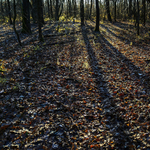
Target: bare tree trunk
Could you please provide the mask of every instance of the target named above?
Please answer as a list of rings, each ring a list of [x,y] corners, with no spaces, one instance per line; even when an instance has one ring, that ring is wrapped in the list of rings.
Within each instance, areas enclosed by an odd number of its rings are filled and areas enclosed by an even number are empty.
[[[47,4],[48,12],[48,16],[50,19],[50,11],[49,4],[49,0],[47,0]]]
[[[4,22],[5,20],[4,13],[3,4],[2,0],[1,1],[1,12],[3,20]]]
[[[129,19],[131,19],[132,13],[132,0],[129,0],[129,16],[128,14]]]
[[[146,10],[146,7],[145,0],[142,0],[142,15],[141,19],[142,17],[142,22],[145,27],[146,17],[146,12],[145,14]]]
[[[23,17],[22,22],[22,32],[25,33],[31,34],[30,18],[30,16],[29,5],[30,7],[29,2],[29,0],[23,0],[23,4],[22,9],[23,7],[22,12],[22,19]]]
[[[33,22],[36,23],[38,22],[38,13],[37,15],[38,11],[37,0],[32,0],[32,12]]]
[[[114,6],[114,22],[116,22],[116,0],[113,0]]]
[[[95,31],[99,31],[99,7],[98,0],[96,0],[96,26]]]
[[[139,36],[139,1],[137,0],[137,33]]]
[[[109,4],[109,0],[106,0],[106,5],[107,17],[108,21],[112,22],[111,16],[110,13]]]
[[[53,13],[52,4],[52,0],[50,0],[50,10],[51,18],[53,18]]]
[[[8,8],[9,19],[9,23],[12,24],[11,13],[10,8],[10,4],[9,0],[7,0]]]
[[[42,27],[41,16],[41,9],[42,11],[41,6],[41,0],[37,0],[38,12],[38,23],[39,37],[39,41],[41,42],[45,39],[43,39],[41,27]]]
[[[85,25],[84,24],[84,4],[83,0],[80,0],[80,14],[81,22],[81,26]]]
[[[136,0],[134,0],[134,5],[133,9],[134,15],[135,26],[136,28],[137,19],[136,6]]]
[[[76,0],[73,0],[73,12],[74,10],[73,15],[75,19],[76,17]]]
[[[41,23],[44,24],[45,24],[43,16],[44,4],[43,0],[40,0],[40,4],[41,8],[40,6],[41,10]]]
[[[22,45],[20,39],[20,38],[15,26],[16,14],[16,7],[15,0],[13,0],[13,6],[14,12],[13,23],[13,27],[14,31],[17,36],[18,41],[20,46]]]
[[[93,0],[91,0],[91,4],[90,8],[89,19],[91,19],[92,10]]]
[[[58,9],[59,4],[59,0],[56,0],[55,13],[55,20],[58,21],[59,20],[58,15],[59,7]]]
[[[69,17],[73,16],[72,15],[72,11],[71,4],[71,0],[68,0],[69,12]]]

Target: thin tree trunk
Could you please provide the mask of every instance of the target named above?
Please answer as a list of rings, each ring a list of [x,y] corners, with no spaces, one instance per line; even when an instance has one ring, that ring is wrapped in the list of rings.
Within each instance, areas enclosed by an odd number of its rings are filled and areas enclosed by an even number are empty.
[[[91,0],[91,4],[90,9],[89,18],[91,19],[92,10],[93,0]]]
[[[84,4],[83,0],[80,0],[80,14],[81,22],[81,26],[85,25],[84,24]]]
[[[145,7],[146,3],[145,5],[145,0],[142,0],[142,22],[145,27],[146,17],[146,12],[145,14],[146,10],[146,5]]]
[[[71,0],[68,0],[69,6],[69,17],[73,16],[72,15],[72,11],[71,4]]]
[[[96,0],[96,26],[95,31],[99,31],[99,7],[98,0]]]
[[[108,21],[112,22],[111,16],[110,13],[109,4],[109,0],[106,0],[106,5],[107,17]]]
[[[134,5],[133,9],[134,15],[135,26],[135,28],[137,23],[137,19],[136,6],[136,0],[134,0]]]
[[[58,21],[59,19],[59,18],[61,15],[63,11],[63,5],[64,1],[62,1],[61,8],[59,7],[60,12],[58,16]]]
[[[55,20],[58,21],[59,20],[58,15],[59,7],[58,9],[59,5],[58,2],[59,4],[59,0],[56,0],[55,13]]]
[[[20,38],[15,26],[16,14],[16,7],[15,0],[13,0],[13,6],[14,12],[13,23],[13,27],[14,31],[17,36],[18,41],[20,46],[22,45],[20,39]]]
[[[49,4],[49,0],[47,0],[47,4],[48,12],[48,16],[50,19],[50,11]]]
[[[130,19],[131,19],[132,13],[132,0],[129,0],[129,16],[128,14],[129,18]]]
[[[29,0],[23,0],[23,5],[22,8],[23,8],[22,12],[23,10],[22,15],[23,15],[22,18],[23,18],[22,21],[22,32],[25,33],[31,34],[30,18],[30,13],[29,9],[30,5],[29,4]]]
[[[52,4],[52,0],[50,0],[50,10],[51,18],[53,18],[53,13]]]
[[[38,13],[37,15],[38,11],[37,0],[32,0],[32,12],[33,22],[36,23],[38,22]]]
[[[87,9],[86,14],[86,19],[89,19],[89,0],[87,0],[87,5],[86,3],[87,8],[85,9]]]
[[[114,5],[114,22],[116,22],[116,0],[113,1]]]
[[[137,0],[137,33],[139,36],[139,1]]]
[[[8,8],[9,19],[9,23],[12,24],[11,13],[10,8],[10,4],[9,0],[7,0]]]
[[[3,20],[4,22],[5,20],[4,13],[3,4],[2,0],[1,1],[1,12]]]
[[[37,3],[38,7],[38,23],[39,37],[39,41],[42,42],[44,40],[42,34],[41,25],[42,27],[41,16],[41,0],[37,0],[38,5]]]
[[[74,12],[74,18],[76,18],[76,0],[73,0],[73,4]]]
[[[40,0],[41,12],[41,23],[44,24],[45,24],[43,16],[44,4],[43,0]]]

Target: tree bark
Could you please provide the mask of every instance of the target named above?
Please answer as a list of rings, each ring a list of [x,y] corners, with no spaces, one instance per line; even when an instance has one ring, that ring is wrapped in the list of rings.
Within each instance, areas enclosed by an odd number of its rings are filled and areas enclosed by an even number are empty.
[[[58,21],[59,20],[58,16],[59,10],[58,6],[59,8],[59,0],[56,0],[55,13],[55,20]]]
[[[16,14],[16,7],[15,0],[13,0],[13,6],[14,12],[13,23],[13,27],[14,31],[17,36],[18,41],[20,46],[22,45],[20,39],[20,38],[15,26]]]
[[[4,22],[5,20],[4,13],[3,4],[2,0],[1,1],[1,12],[3,20]]]
[[[48,16],[50,19],[50,9],[49,4],[49,0],[47,0],[47,4],[48,12]]]
[[[9,0],[7,0],[8,8],[9,19],[9,23],[12,24],[11,13],[10,8],[10,4]]]
[[[113,0],[114,6],[114,22],[116,22],[116,0]]]
[[[32,0],[32,12],[33,22],[36,23],[38,22],[38,0]],[[43,11],[43,0],[41,0],[39,1],[40,5],[40,7],[41,11],[40,9],[41,17],[40,16],[41,21],[40,19],[41,24],[44,24]]]
[[[137,0],[137,35],[139,35],[139,1]]]
[[[72,15],[72,11],[71,4],[71,0],[68,0],[69,12],[69,17],[73,16]]]
[[[91,19],[92,10],[93,0],[91,0],[91,4],[90,8],[89,19]]]
[[[53,17],[53,13],[52,4],[52,0],[50,0],[50,13],[52,19]]]
[[[37,0],[37,4],[38,8],[37,6],[38,10],[38,25],[39,37],[39,41],[42,42],[44,40],[42,34],[41,25],[42,27],[41,16],[41,9],[42,11],[41,6],[42,8],[41,4],[41,0]]]
[[[96,0],[96,26],[95,31],[99,31],[99,7],[98,0]]]
[[[36,23],[38,22],[38,11],[37,0],[32,0],[32,14],[33,22]]]
[[[106,0],[106,5],[107,17],[108,21],[112,22],[111,16],[110,13],[109,4],[109,0]]]
[[[73,0],[73,8],[74,10],[73,15],[74,13],[74,18],[76,18],[76,0]]]
[[[131,19],[132,13],[132,0],[129,0],[129,16],[128,14],[129,19]]]
[[[83,0],[80,0],[80,14],[81,22],[81,26],[85,25],[84,24],[84,4]]]
[[[22,9],[23,7],[22,12],[22,19],[23,17],[22,22],[22,32],[25,33],[31,34],[30,18],[30,16],[29,5],[30,7],[29,2],[29,0],[23,0],[23,4]]]
[[[134,5],[133,10],[135,23],[135,28],[136,26],[137,20],[136,7],[136,0],[134,0]]]
[[[146,7],[145,0],[142,0],[142,15],[141,19],[142,17],[142,22],[145,27],[146,18],[146,14],[145,16],[146,12],[145,14],[146,10]]]

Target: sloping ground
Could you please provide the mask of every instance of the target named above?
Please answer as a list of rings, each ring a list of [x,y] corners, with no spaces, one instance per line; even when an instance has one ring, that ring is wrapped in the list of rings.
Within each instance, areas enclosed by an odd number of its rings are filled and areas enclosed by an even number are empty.
[[[129,38],[135,34],[133,33],[129,36],[128,30],[123,31],[127,26],[118,23],[114,24],[105,23],[101,24],[100,33],[94,32],[94,23],[88,22],[82,29],[78,23],[74,25],[71,23],[65,24],[61,23],[59,27],[57,24],[46,25],[43,27],[45,38],[45,43],[38,43],[36,36],[31,35],[31,41],[26,35],[22,35],[21,39],[25,42],[23,47],[19,47],[13,40],[13,47],[10,41],[6,47],[1,46],[1,68],[0,111],[0,148],[3,149],[58,149],[62,150],[79,149],[139,149],[150,149],[150,106],[149,102],[150,98],[150,78],[149,73],[150,67],[149,63],[150,57],[150,53],[149,44],[143,41],[140,44],[138,36],[137,39]],[[5,39],[2,43],[7,42]]]

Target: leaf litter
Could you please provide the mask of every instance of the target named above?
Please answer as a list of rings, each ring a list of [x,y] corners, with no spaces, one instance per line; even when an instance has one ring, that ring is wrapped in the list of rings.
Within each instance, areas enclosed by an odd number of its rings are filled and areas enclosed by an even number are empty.
[[[71,23],[61,24],[59,31],[56,31],[57,24],[47,24],[43,27],[43,31],[45,39],[44,43],[38,43],[36,36],[36,29],[33,25],[34,34],[29,38],[25,35],[21,35],[22,41],[24,41],[24,47],[18,47],[15,37],[6,40],[5,36],[1,42],[6,44],[6,46],[2,45],[0,49],[2,52],[0,58],[0,137],[0,148],[3,149],[68,149],[146,149],[150,148],[150,138],[149,134],[150,128],[150,103],[149,105],[150,93],[149,88],[150,82],[149,61],[150,57],[149,52],[149,43],[138,44],[127,36],[122,35],[131,33],[133,32],[124,32],[121,27],[127,27],[123,24],[114,24],[104,23],[102,24],[100,33],[93,32],[95,24],[87,22],[85,26],[81,28],[78,24],[73,28]],[[4,31],[7,36],[9,28]]]

